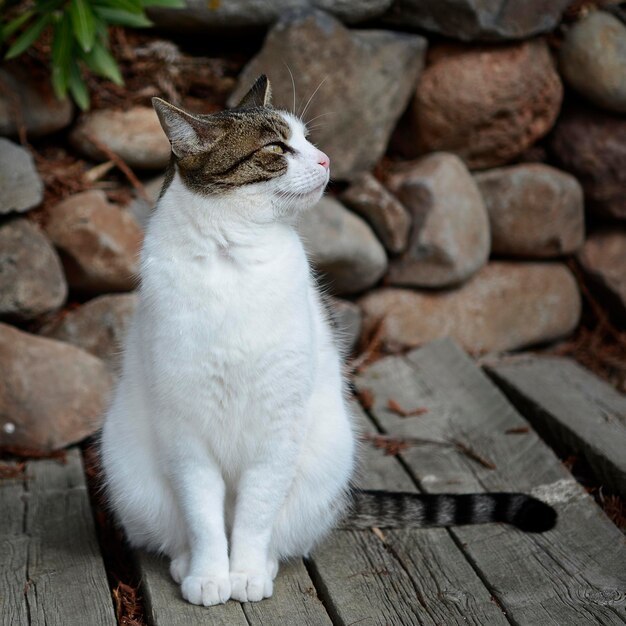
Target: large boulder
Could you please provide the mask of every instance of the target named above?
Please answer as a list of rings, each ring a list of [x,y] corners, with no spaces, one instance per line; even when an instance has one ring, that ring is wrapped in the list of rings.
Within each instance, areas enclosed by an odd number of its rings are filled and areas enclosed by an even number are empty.
[[[401,253],[407,246],[409,233],[411,225],[411,218],[406,208],[370,173],[363,173],[352,180],[350,186],[341,196],[341,201],[351,209],[362,216],[371,226],[387,250],[391,253]]]
[[[268,27],[291,10],[321,9],[333,15],[338,19],[347,23],[356,23],[377,17],[388,9],[393,0],[276,0],[261,2],[257,0],[230,0],[223,2],[206,2],[206,0],[186,0],[184,9],[167,9],[155,7],[149,9],[149,15],[158,26],[177,31],[203,33],[214,31],[218,32],[255,30]]]
[[[573,253],[583,245],[585,230],[583,192],[581,186],[573,176],[543,164],[524,164],[490,170],[476,174],[475,178],[484,200],[489,215],[492,239],[491,251],[499,255],[535,258],[547,258]]]
[[[98,429],[111,383],[111,377],[102,361],[78,348],[64,343],[31,335],[4,324],[0,324],[0,433],[0,448],[21,449],[25,452],[36,450],[45,452],[61,448],[77,442],[94,433]]]
[[[324,282],[333,294],[348,294],[361,292],[375,284],[383,275],[387,268],[387,259],[384,249],[368,225],[361,219],[349,211],[339,202],[331,198],[323,198],[316,206],[305,213],[298,226],[307,253],[315,268],[324,275]]]
[[[86,191],[70,197],[52,208],[44,225],[47,234],[60,252],[69,285],[76,290],[92,293],[115,291],[129,291],[135,288],[138,271],[139,252],[143,236],[142,230],[131,214],[108,202],[103,191]]]
[[[41,329],[40,334],[72,344],[100,358],[111,372],[115,374],[119,373],[122,344],[130,322],[138,304],[138,296],[134,293],[128,294],[104,295],[93,299],[77,308],[67,312]]]
[[[604,229],[591,235],[578,255],[578,260],[584,272],[604,298],[606,302],[622,320],[626,322],[626,229]]]
[[[418,36],[379,30],[349,30],[329,15],[319,12],[289,13],[271,29],[260,52],[243,70],[237,87],[229,100],[229,105],[235,106],[259,74],[267,74],[273,86],[273,102],[276,107],[292,111],[296,99],[301,116],[312,122],[312,140],[330,156],[333,179],[346,179],[361,172],[370,170],[384,153],[391,133],[400,115],[407,105],[422,66],[426,41]]]
[[[403,28],[411,27],[429,30],[449,37],[466,41],[524,39],[538,34],[552,31],[559,22],[562,14],[572,0],[525,0],[521,1],[495,0],[394,0],[392,7],[384,17],[387,22]]]
[[[453,337],[468,351],[474,354],[511,350],[560,338],[571,332],[577,326],[581,309],[580,295],[575,279],[566,266],[558,264],[492,262],[467,283],[458,289],[444,292],[417,292],[403,289],[385,288],[371,292],[359,301],[364,314],[364,334],[382,323],[381,336],[384,348],[393,351],[417,346],[432,340],[448,336]]]
[[[136,106],[127,110],[117,110],[101,109],[84,114],[70,134],[70,139],[75,148],[84,156],[97,161],[107,161],[110,157],[97,146],[98,142],[116,154],[132,168],[147,169],[159,169],[166,166],[170,157],[170,144],[162,129],[155,111],[150,107]]]
[[[601,11],[593,11],[568,30],[559,52],[561,72],[567,83],[581,94],[601,107],[617,112],[626,113],[626,24],[608,13]]]
[[[43,183],[37,172],[32,155],[25,149],[4,138],[0,138],[0,215],[15,212],[23,212],[38,205],[43,200]]]
[[[7,63],[0,71],[0,135],[11,136],[17,136],[23,127],[29,137],[37,137],[49,134],[65,128],[71,123],[74,111],[71,101],[67,98],[60,100],[55,96],[47,73],[36,77],[23,67],[15,63]]]
[[[61,263],[55,250],[40,228],[31,222],[23,218],[16,217],[5,222],[0,226],[0,318],[15,320],[29,320],[57,309],[64,303],[67,293],[67,287]]]
[[[482,169],[506,164],[523,152],[551,129],[557,117],[561,105],[563,89],[548,48],[544,40],[533,40],[521,43],[503,46],[466,46],[459,44],[440,44],[431,49],[428,64],[420,79],[412,106],[398,135],[396,144],[407,157],[438,150],[452,152],[458,155],[473,169]]]
[[[626,129],[626,118],[590,108],[577,106],[569,108],[560,118],[550,140],[550,147],[553,158],[562,168],[576,176],[585,191],[586,208],[600,216],[626,219]]]
[[[487,261],[490,249],[489,221],[482,198],[472,177],[461,160],[453,154],[435,153],[416,162],[400,165],[387,179],[388,188],[397,196],[412,215],[412,226],[407,249],[403,254],[391,261],[387,280],[389,284],[410,286],[439,287],[457,284],[465,280],[481,268]]]

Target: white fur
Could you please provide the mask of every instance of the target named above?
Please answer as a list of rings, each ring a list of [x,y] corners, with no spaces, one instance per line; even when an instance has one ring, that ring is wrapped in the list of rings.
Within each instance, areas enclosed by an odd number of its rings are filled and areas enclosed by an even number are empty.
[[[353,472],[354,439],[343,388],[340,359],[294,223],[298,214],[318,201],[328,180],[328,169],[319,163],[323,154],[306,141],[301,122],[285,112],[293,134],[288,144],[298,152],[288,155],[288,172],[268,182],[245,186],[221,196],[207,197],[190,192],[176,174],[149,223],[142,252],[140,302],[125,343],[123,372],[104,423],[102,457],[109,500],[132,545],[166,553],[172,559],[170,571],[188,602],[210,605],[229,600],[254,601],[270,596],[279,558],[305,555],[330,529],[343,510],[346,488]]]

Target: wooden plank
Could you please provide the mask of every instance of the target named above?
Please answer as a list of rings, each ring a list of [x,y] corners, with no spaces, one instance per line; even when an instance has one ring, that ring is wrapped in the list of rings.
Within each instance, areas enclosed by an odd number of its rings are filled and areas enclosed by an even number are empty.
[[[0,505],[3,514],[0,530],[0,611],[2,624],[45,624],[49,626],[111,626],[117,624],[103,562],[100,554],[87,492],[79,449],[68,450],[66,465],[54,460],[29,461],[26,468],[27,480],[3,482],[0,486]]]
[[[559,523],[553,531],[539,535],[526,534],[501,524],[455,528],[450,531],[513,624],[544,625],[626,624],[626,547],[624,537],[569,474],[554,454],[533,431],[520,434],[506,434],[512,429],[524,428],[528,424],[506,400],[504,396],[456,345],[447,340],[435,342],[404,357],[390,357],[377,362],[354,381],[359,390],[369,389],[374,395],[373,415],[383,430],[395,436],[460,441],[497,467],[490,469],[461,453],[453,446],[415,445],[400,454],[415,479],[428,492],[511,491],[530,492],[553,504],[559,512]],[[408,410],[424,406],[429,412],[418,417],[401,417],[388,408],[390,398]]]
[[[0,480],[0,626],[25,626],[29,624],[27,606],[24,591],[27,579],[26,569],[28,548],[28,538],[24,534],[24,523],[26,511],[26,501],[24,480],[19,477]],[[2,463],[6,465],[16,465],[13,463]]]
[[[600,483],[621,494],[626,496],[626,397],[570,359],[552,357],[516,356],[486,362],[484,366],[487,372],[517,408],[552,446],[560,450],[584,456]]]
[[[384,541],[372,531],[336,531],[331,538],[314,552],[310,564],[314,579],[336,624],[400,624],[404,625],[429,624],[474,624],[482,626],[509,624],[504,615],[446,530],[440,529],[384,531]],[[415,490],[414,484],[397,460],[365,444],[362,450],[363,462],[359,483],[362,488],[398,490]],[[366,432],[374,429],[361,410],[355,409],[360,429]]]
[[[301,560],[282,565],[275,583],[273,597],[258,603],[240,603],[231,601],[223,605],[208,607],[202,607],[191,605],[182,599],[179,588],[172,580],[169,574],[167,560],[145,553],[137,553],[137,559],[142,578],[142,586],[145,595],[148,621],[154,626],[271,626],[296,624],[306,626],[331,626],[332,622],[317,595],[315,588]]]
[[[30,538],[27,569],[28,581],[26,594],[31,624],[75,626],[101,626],[117,624],[104,565],[99,548],[85,481],[80,451],[75,448],[68,451],[66,465],[53,460],[30,461],[26,469],[31,479],[26,482],[28,493],[25,531]]]

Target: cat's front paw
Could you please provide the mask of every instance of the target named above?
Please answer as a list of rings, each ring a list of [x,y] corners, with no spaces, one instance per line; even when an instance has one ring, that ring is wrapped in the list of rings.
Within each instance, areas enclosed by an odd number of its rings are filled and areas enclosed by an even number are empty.
[[[273,582],[271,577],[267,572],[251,571],[230,571],[231,594],[231,598],[243,602],[255,602],[271,596],[273,592]]]
[[[227,602],[231,596],[231,582],[228,576],[220,576],[215,575],[202,577],[194,576],[188,576],[182,580],[181,589],[183,598],[192,604],[199,605],[210,606]]]
[[[183,580],[187,575],[189,569],[190,557],[189,553],[186,552],[171,560],[170,567],[170,574],[176,583],[181,584]]]

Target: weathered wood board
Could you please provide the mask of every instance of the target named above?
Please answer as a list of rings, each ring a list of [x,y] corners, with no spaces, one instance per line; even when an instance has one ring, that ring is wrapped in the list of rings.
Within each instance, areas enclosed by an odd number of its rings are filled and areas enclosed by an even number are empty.
[[[454,528],[450,532],[511,622],[526,626],[613,624],[626,624],[626,542],[624,537],[566,470],[555,455],[532,430],[524,432],[527,423],[479,368],[451,341],[439,341],[401,357],[386,358],[374,364],[355,381],[359,390],[369,389],[375,398],[371,413],[383,431],[398,437],[415,437],[463,444],[496,469],[491,469],[462,453],[453,445],[416,445],[402,452],[401,457],[417,484],[427,492],[518,491],[534,494],[553,504],[560,514],[556,529],[541,535],[531,535],[503,525],[492,525]],[[429,412],[415,417],[401,417],[389,408],[390,398],[407,410],[425,407]]]
[[[79,449],[68,450],[66,465],[52,460],[30,461],[26,467],[26,480],[13,479],[0,482],[0,607],[0,623],[12,626],[38,624],[49,626],[111,626],[117,624],[105,571],[96,536]]]
[[[275,626],[295,624],[306,626],[331,626],[332,623],[301,560],[287,564],[283,564],[274,585],[274,593],[271,598],[259,603],[240,603],[231,601],[223,605],[208,607],[193,606],[182,599],[179,588],[170,577],[166,559],[143,553],[137,553],[137,559],[142,578],[142,586],[145,596],[148,621],[154,626]]]
[[[600,483],[621,494],[626,496],[626,397],[570,359],[524,355],[504,358],[484,364],[486,371],[516,407],[551,445],[564,451],[583,455]]]

